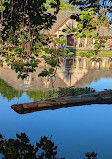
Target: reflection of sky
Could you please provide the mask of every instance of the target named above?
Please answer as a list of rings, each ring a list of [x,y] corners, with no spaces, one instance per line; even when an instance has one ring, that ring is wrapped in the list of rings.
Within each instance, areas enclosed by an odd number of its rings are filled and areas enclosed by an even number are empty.
[[[86,86],[96,89],[97,91],[101,91],[105,89],[112,89],[112,79],[110,78],[111,79],[107,78],[102,78],[97,81],[93,81],[91,84],[87,85]]]
[[[1,95],[0,98],[0,133],[1,133],[8,138],[11,137],[15,137],[15,134],[18,133],[22,132],[26,132],[29,137],[31,138],[31,142],[34,143],[34,142],[39,140],[41,136],[45,135],[50,137],[52,134],[52,139],[58,147],[58,150],[60,157],[66,157],[66,159],[83,159],[84,157],[85,152],[90,152],[94,151],[98,153],[98,158],[101,159],[108,159],[112,158],[112,150],[111,152],[112,144],[112,106],[110,105],[96,105],[75,107],[58,109],[59,110],[50,110],[38,112],[36,112],[24,115],[20,115],[13,111],[10,107],[12,104],[17,103],[32,102],[28,98],[25,93],[24,93],[22,97],[20,99],[16,99],[16,98],[9,102],[8,103],[6,99],[3,99]],[[109,85],[110,79],[106,81]],[[104,79],[104,83],[106,82]]]

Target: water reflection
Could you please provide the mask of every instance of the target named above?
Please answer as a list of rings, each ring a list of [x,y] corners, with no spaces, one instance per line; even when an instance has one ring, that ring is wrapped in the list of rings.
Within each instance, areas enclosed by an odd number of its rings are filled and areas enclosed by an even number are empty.
[[[58,151],[57,150],[58,146],[55,146],[54,142],[51,141],[51,137],[49,140],[46,136],[42,137],[41,138],[39,142],[35,142],[37,143],[34,145],[31,144],[30,141],[29,137],[24,133],[19,134],[21,135],[17,134],[16,133],[16,138],[18,139],[13,139],[11,138],[7,140],[8,139],[4,139],[4,138],[0,133],[0,155],[8,159],[15,159],[19,158],[28,159],[57,159],[57,155]],[[97,159],[97,153],[92,152],[92,153],[87,152],[85,155],[88,159]],[[60,159],[64,159],[66,158],[62,158]]]
[[[31,78],[28,78],[26,83],[22,80],[17,78],[17,74],[9,68],[0,68],[0,77],[2,80],[0,83],[0,117],[0,132],[7,138],[16,138],[15,135],[17,133],[25,132],[29,137],[33,144],[41,138],[41,136],[49,136],[53,135],[53,140],[56,145],[58,145],[59,158],[63,156],[68,159],[77,158],[75,159],[80,159],[84,158],[85,152],[97,152],[99,157],[102,159],[108,159],[112,158],[112,153],[111,149],[112,145],[112,106],[107,104],[101,105],[97,105],[99,104],[89,106],[79,107],[75,107],[58,109],[54,111],[50,110],[32,113],[24,115],[17,114],[9,107],[14,104],[19,103],[31,102],[39,97],[39,99],[43,98],[44,94],[38,89],[42,89],[46,93],[44,90],[47,87],[43,84],[45,79],[38,78],[37,74],[43,69],[41,68],[36,70],[38,71],[30,75]],[[112,63],[107,57],[103,61],[105,62],[100,62],[99,65],[95,62],[93,63],[87,59],[85,59],[85,65],[84,62],[84,58],[77,57],[74,61],[70,59],[70,65],[68,68],[69,59],[64,63],[62,62],[61,70],[60,68],[57,73],[57,78],[55,84],[56,87],[64,87],[69,85],[73,83],[76,87],[84,86],[90,84],[96,81],[97,85],[97,90],[101,90],[104,86],[109,89],[112,84],[112,73],[111,69],[112,67]],[[74,72],[76,69],[76,65],[79,69],[79,73],[85,69],[86,71],[84,76],[83,72],[82,75],[76,83],[73,81],[77,78],[75,74],[70,77],[69,72]],[[20,84],[27,84],[27,86],[20,86]],[[51,83],[47,86],[52,89]],[[92,84],[92,86],[96,89],[96,85]],[[12,92],[10,98],[9,97],[10,92]],[[68,71],[65,76],[66,69]],[[18,97],[18,99],[13,97]],[[9,100],[7,102],[6,98]]]
[[[95,81],[101,78],[108,78],[112,77],[112,60],[109,59],[111,58],[103,58],[102,56],[102,62],[93,62],[88,59],[84,57],[83,58],[76,56],[78,57],[72,58],[62,58],[61,61],[61,66],[62,67],[58,68],[56,75],[56,80],[54,84],[55,89],[56,88],[61,87],[68,87],[72,86],[81,87],[89,84],[93,81]],[[22,80],[23,79],[17,79],[17,75],[14,71],[9,68],[8,68],[5,66],[4,68],[0,68],[0,78],[6,82],[17,90],[25,90],[23,91],[32,90],[42,90],[47,88],[48,89],[52,89],[52,83],[55,79],[48,77],[42,78],[38,77],[38,74],[43,70],[42,65],[39,69],[38,67],[35,73],[29,74],[29,75],[26,79]],[[43,66],[44,68],[44,63]]]
[[[61,67],[57,69],[56,80],[54,86],[55,88],[62,87],[68,87],[73,86],[77,87],[92,86],[89,84],[91,84],[95,81],[97,81],[102,78],[112,78],[112,60],[109,59],[111,58],[102,58],[102,62],[93,62],[86,58],[76,57],[74,58],[62,58],[61,61]],[[26,79],[22,80],[23,79],[17,79],[17,75],[14,71],[9,68],[5,66],[6,67],[0,68],[0,92],[5,99],[6,97],[9,101],[15,97],[21,97],[24,91],[25,91],[28,97],[34,101],[40,100],[43,99],[48,99],[51,95],[49,91],[46,90],[51,89],[52,89],[52,83],[54,79],[52,79],[49,77],[42,78],[38,77],[38,74],[44,69],[40,67],[34,73],[30,74],[29,75]],[[93,84],[93,88],[95,88]],[[103,86],[105,86],[104,83]]]
[[[25,133],[21,133],[20,135],[18,134],[16,134],[17,139],[13,139],[11,138],[7,140],[0,134],[0,153],[4,159],[4,156],[7,159],[45,159],[56,159],[57,157],[57,146],[55,146],[54,142],[50,141],[52,140],[44,136],[45,137],[41,137],[40,141],[33,145],[30,143],[30,139],[28,137]]]
[[[61,68],[59,69],[58,67],[57,75],[65,84],[68,87],[76,85],[77,82],[81,80],[79,79],[82,79],[88,72],[87,59],[85,58],[76,57],[74,58],[67,58],[65,62],[63,62],[63,64]]]
[[[6,83],[4,80],[0,79],[0,93],[3,97],[4,98],[5,98],[9,101],[16,97],[18,97],[18,98],[22,96],[23,92],[21,90],[17,90]]]
[[[18,114],[9,107],[14,104],[19,103],[32,102],[33,99],[28,98],[26,91],[19,99],[15,98],[9,102],[4,98],[0,94],[0,131],[7,139],[12,138],[16,138],[15,134],[18,133],[24,132],[30,137],[31,144],[35,144],[43,135],[48,137],[52,135],[52,139],[57,146],[58,144],[58,158],[61,158],[63,155],[66,159],[70,159],[74,158],[79,159],[83,159],[85,152],[93,152],[93,151],[98,153],[98,158],[103,159],[108,159],[112,158],[112,153],[111,149],[112,145],[112,106],[107,104],[101,105],[97,105],[99,104],[89,106],[79,107],[64,108],[55,110],[54,111],[50,110],[38,112],[30,113],[31,114],[22,115]],[[112,77],[109,82],[108,76],[106,82],[110,88]],[[99,81],[96,82],[99,84]],[[104,80],[103,83],[104,86]]]

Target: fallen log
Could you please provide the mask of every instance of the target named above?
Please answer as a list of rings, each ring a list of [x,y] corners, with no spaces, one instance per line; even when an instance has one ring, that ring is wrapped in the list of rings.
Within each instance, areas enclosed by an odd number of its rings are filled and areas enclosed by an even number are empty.
[[[24,114],[33,112],[38,111],[47,110],[52,109],[52,110],[65,107],[78,106],[88,105],[95,104],[112,104],[112,90],[105,90],[107,91],[103,91],[96,93],[87,94],[75,96],[70,96],[57,98],[53,98],[48,100],[42,101],[33,102],[29,103],[17,104],[12,105],[11,108],[15,111],[20,114]]]

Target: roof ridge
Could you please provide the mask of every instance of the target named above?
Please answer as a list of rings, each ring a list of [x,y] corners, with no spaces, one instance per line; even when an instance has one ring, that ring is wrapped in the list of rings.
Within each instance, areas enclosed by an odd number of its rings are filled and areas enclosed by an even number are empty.
[[[57,14],[60,12],[74,12],[72,13],[76,12],[80,12],[79,13],[82,11],[73,10],[75,11],[65,10],[59,10],[59,12]],[[47,9],[47,11],[55,11],[55,9]]]

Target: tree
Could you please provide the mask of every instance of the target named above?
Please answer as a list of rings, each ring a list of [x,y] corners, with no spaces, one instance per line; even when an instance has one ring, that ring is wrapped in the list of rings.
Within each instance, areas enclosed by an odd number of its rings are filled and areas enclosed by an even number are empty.
[[[15,158],[24,159],[29,159],[27,158],[34,159],[57,159],[57,146],[55,146],[54,142],[50,141],[52,140],[44,136],[45,137],[41,137],[40,141],[35,143],[37,144],[35,145],[30,144],[30,140],[28,136],[24,133],[19,134],[21,135],[17,134],[16,135],[17,139],[11,139],[11,138],[7,140],[8,139],[4,139],[4,138],[0,133],[0,154],[7,159],[17,159]],[[84,155],[89,159],[96,159],[97,155],[98,154],[93,152],[91,153],[88,152]],[[60,159],[64,159],[66,158],[62,158]]]
[[[78,6],[75,5],[75,6],[70,3],[70,5],[68,1],[66,1],[60,0],[60,8],[59,6],[60,10],[65,10],[74,11],[79,9]],[[44,4],[47,9],[51,9],[51,5],[49,4],[53,3],[56,4],[56,1],[54,0],[47,0],[45,4]]]
[[[1,3],[1,10],[0,15],[1,19],[0,24],[2,29],[1,30],[1,39],[2,37],[1,46],[1,54],[5,59],[8,64],[11,65],[11,68],[16,70],[16,72],[19,72],[19,77],[27,77],[27,73],[35,71],[35,67],[37,67],[40,61],[37,59],[38,55],[36,51],[36,50],[41,48],[38,43],[39,40],[43,45],[47,44],[45,42],[46,38],[44,36],[44,41],[42,41],[43,36],[39,35],[39,31],[46,27],[47,29],[50,28],[53,23],[56,19],[55,15],[51,15],[50,13],[45,12],[46,10],[44,6],[43,5],[46,1],[44,0],[40,2],[41,1],[35,0],[36,1],[31,0],[27,1],[28,0],[11,0],[9,1],[0,1]]]
[[[59,49],[60,44],[66,43],[66,42],[62,36],[60,39],[55,39],[51,37],[48,30],[56,20],[56,18],[55,14],[58,12],[59,8],[59,4],[60,4],[58,0],[56,1],[55,5],[51,4],[51,6],[56,8],[56,10],[53,15],[48,12],[45,8],[44,4],[47,0],[42,0],[41,2],[37,0],[11,0],[8,2],[4,2],[3,5],[4,9],[5,8],[2,14],[2,10],[1,13],[1,18],[3,14],[3,16],[1,23],[2,28],[1,32],[2,34],[1,38],[2,36],[1,54],[3,58],[1,62],[3,66],[3,60],[5,59],[9,66],[10,64],[12,69],[19,73],[18,77],[25,78],[27,77],[29,72],[32,72],[37,70],[35,69],[41,61],[37,57],[44,51],[47,55],[49,52],[50,56],[51,57],[43,55],[42,57],[45,61],[51,68],[48,70],[44,69],[44,71],[39,75],[42,76],[48,76],[52,74],[54,77],[56,70],[56,69],[59,65],[59,59],[58,55],[67,54],[68,51]],[[43,29],[47,29],[48,33],[48,36],[39,33]],[[53,42],[53,48],[49,49],[48,48],[49,43]]]
[[[74,16],[73,14],[71,17],[71,18],[76,20],[78,23],[77,28],[73,28],[70,32],[69,30],[68,33],[73,32],[75,32],[75,37],[78,38],[78,37],[85,38],[91,38],[95,39],[95,41],[94,46],[95,50],[93,50],[86,54],[88,55],[86,56],[90,55],[94,55],[98,54],[98,53],[102,47],[105,47],[106,38],[102,37],[101,38],[100,32],[100,28],[101,26],[106,27],[111,27],[112,21],[112,1],[110,0],[105,0],[99,1],[101,0],[95,0],[91,1],[89,0],[85,1],[77,0],[79,1],[71,0],[70,0],[70,4],[71,3],[75,5],[79,5],[79,9],[81,10],[81,13]],[[97,33],[94,33],[95,32]]]
[[[34,159],[38,159],[36,158],[40,159],[44,158],[49,159],[56,159],[57,157],[56,158],[57,152],[57,146],[54,145],[54,141],[53,143],[51,140],[44,136],[43,138],[42,136],[39,142],[36,142],[36,146],[30,144],[30,141],[28,137],[25,133],[21,133],[20,135],[18,134],[16,134],[17,139],[10,139],[8,140],[4,139],[2,135],[0,135],[0,154],[4,155],[2,156],[8,159],[17,159],[15,158],[24,159],[29,159],[27,158]],[[40,153],[39,151],[40,149]]]
[[[4,59],[12,69],[19,73],[18,77],[25,78],[27,77],[29,72],[37,71],[35,69],[41,61],[38,58],[39,54],[44,51],[47,55],[49,53],[50,56],[42,56],[47,64],[50,66],[49,70],[45,69],[39,76],[51,76],[49,75],[55,76],[56,69],[59,67],[59,55],[63,55],[67,56],[68,50],[60,50],[60,45],[67,42],[62,38],[58,38],[54,39],[49,33],[48,31],[56,20],[56,16],[55,15],[59,10],[60,1],[58,0],[54,1],[50,3],[51,7],[56,8],[56,10],[52,16],[49,12],[48,13],[45,7],[46,0],[38,1],[40,0],[11,0],[7,1],[3,0],[0,0],[1,7],[0,12],[0,31],[1,39],[0,52],[3,58],[0,62],[3,66]],[[111,24],[111,20],[110,16],[112,9],[108,4],[112,2],[109,0],[107,4],[105,0],[101,1],[92,0],[94,2],[88,1],[80,1],[70,0],[74,4],[79,5],[80,10],[83,10],[80,15],[72,16],[72,18],[76,19],[79,23],[77,28],[71,30],[71,32],[76,32],[76,37],[80,36],[81,37],[89,37],[96,38],[95,46],[96,50],[92,54],[97,53],[103,45],[103,43],[106,41],[100,37],[98,31],[96,35],[91,34],[95,29],[99,30],[99,26],[105,23],[105,26],[109,26]],[[46,29],[48,33],[47,36],[39,33],[42,29]],[[53,48],[48,49],[49,43],[53,42]],[[71,54],[69,51],[69,55]]]

